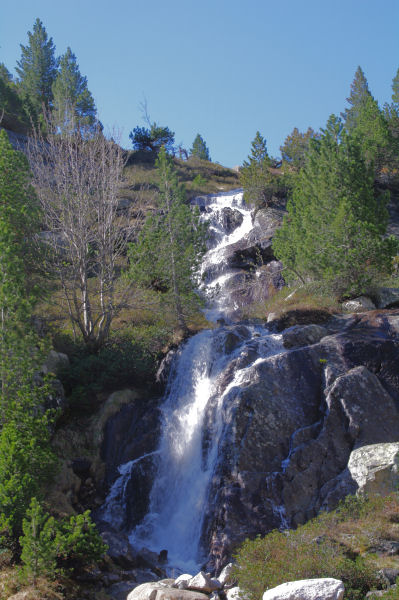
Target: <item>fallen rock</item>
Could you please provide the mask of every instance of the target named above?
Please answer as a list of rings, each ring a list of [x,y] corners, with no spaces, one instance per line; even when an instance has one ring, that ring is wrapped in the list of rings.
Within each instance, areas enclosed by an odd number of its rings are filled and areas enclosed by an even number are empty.
[[[218,580],[222,586],[232,586],[236,584],[236,580],[234,576],[232,574],[234,568],[234,564],[232,563],[228,563],[222,570],[218,577],[217,578]]]
[[[56,350],[51,350],[48,355],[43,365],[41,370],[44,375],[51,373],[56,375],[59,369],[68,367],[70,363],[67,355],[63,353],[54,351]]]
[[[236,586],[226,590],[225,595],[226,593],[227,600],[241,600],[245,597],[242,592],[238,586]]]
[[[187,589],[202,592],[209,594],[213,592],[222,588],[220,582],[215,579],[211,579],[207,574],[202,571],[200,571],[197,575],[192,578],[188,583]]]
[[[399,306],[399,288],[394,288],[382,287],[378,288],[374,295],[376,304],[378,308],[382,308],[382,309],[394,307]]]
[[[349,312],[362,312],[376,309],[375,305],[371,299],[365,296],[361,296],[345,302],[342,305],[343,310]]]
[[[172,587],[176,587],[180,589],[187,589],[189,581],[193,578],[193,575],[189,574],[181,574],[180,576],[176,578]]]
[[[396,490],[399,483],[399,443],[382,443],[369,445],[358,448],[352,451],[348,463],[348,468],[352,478],[355,480],[358,486],[358,492],[362,493],[386,495]]]
[[[299,347],[314,344],[318,342],[328,334],[326,328],[315,324],[303,325],[305,326],[296,325],[285,330],[282,335],[283,339],[283,343],[285,348]]]
[[[266,591],[263,595],[263,600],[342,600],[344,592],[344,585],[342,581],[331,578],[321,578],[319,579],[309,579],[290,582],[282,584],[272,589]]]
[[[168,586],[159,582],[154,582],[152,583],[144,583],[133,589],[127,597],[127,600],[208,600],[208,595],[196,591],[182,590]]]

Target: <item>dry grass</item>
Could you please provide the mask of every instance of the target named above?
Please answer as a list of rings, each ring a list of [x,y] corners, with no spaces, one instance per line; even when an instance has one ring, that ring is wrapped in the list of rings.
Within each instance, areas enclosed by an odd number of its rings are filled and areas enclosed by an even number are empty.
[[[315,311],[322,311],[328,314],[333,314],[341,310],[338,301],[321,289],[314,286],[305,286],[294,288],[286,287],[276,292],[264,301],[247,307],[245,315],[248,318],[255,318],[265,320],[271,312],[278,318],[282,318],[285,315],[294,311],[298,312]]]

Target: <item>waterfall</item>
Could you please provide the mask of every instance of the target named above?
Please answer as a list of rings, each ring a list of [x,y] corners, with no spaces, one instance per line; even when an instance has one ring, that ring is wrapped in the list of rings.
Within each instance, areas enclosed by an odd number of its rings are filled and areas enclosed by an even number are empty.
[[[167,549],[170,564],[189,571],[197,569],[207,554],[200,544],[205,508],[213,500],[208,497],[211,479],[219,460],[218,449],[223,436],[223,405],[229,401],[236,387],[245,385],[251,376],[251,367],[257,362],[281,351],[281,336],[271,334],[263,325],[248,325],[239,327],[224,326],[200,332],[185,343],[173,364],[161,410],[162,418],[162,433],[157,453],[157,472],[152,489],[148,514],[130,534],[130,540],[137,548],[142,546],[157,552]],[[202,265],[203,292],[207,299],[206,317],[210,321],[227,319],[236,306],[231,306],[228,283],[237,271],[230,267],[226,258],[230,248],[251,231],[252,225],[251,210],[244,204],[242,189],[227,193],[198,198],[193,202],[201,206],[203,219],[209,223],[210,243]],[[117,504],[122,504],[127,478],[132,469],[136,468],[141,458],[119,467],[120,475],[112,487],[105,505],[104,518],[112,523],[117,522]],[[212,419],[211,427],[207,416],[207,410],[211,411]],[[254,357],[249,361],[239,359],[244,355]],[[235,359],[236,363],[234,370],[228,368]]]

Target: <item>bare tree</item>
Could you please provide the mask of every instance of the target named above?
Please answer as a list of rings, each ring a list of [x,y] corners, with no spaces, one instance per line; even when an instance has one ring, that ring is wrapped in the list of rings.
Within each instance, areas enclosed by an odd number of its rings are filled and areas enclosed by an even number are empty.
[[[117,273],[134,227],[128,209],[118,211],[118,194],[123,177],[124,153],[120,146],[112,139],[107,139],[101,131],[82,131],[81,127],[69,128],[67,132],[60,133],[51,118],[47,118],[46,134],[36,130],[29,144],[28,154],[34,178],[34,184],[43,209],[46,231],[43,236],[47,250],[48,266],[59,281],[65,297],[74,332],[78,329],[87,345],[95,349],[102,345],[109,335],[112,320],[125,304],[129,292],[128,288],[116,290]]]

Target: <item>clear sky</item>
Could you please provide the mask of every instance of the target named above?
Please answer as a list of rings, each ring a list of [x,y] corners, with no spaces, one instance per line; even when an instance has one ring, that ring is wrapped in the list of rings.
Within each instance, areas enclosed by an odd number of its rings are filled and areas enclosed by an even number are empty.
[[[40,18],[55,43],[57,55],[64,53],[68,45],[76,55],[82,74],[88,77],[88,86],[95,99],[100,119],[106,127],[117,127],[122,130],[122,145],[131,147],[128,134],[137,125],[144,125],[139,105],[146,97],[150,119],[175,131],[175,140],[188,149],[199,131],[209,147],[212,159],[228,166],[240,165],[250,151],[250,144],[258,129],[266,139],[270,154],[277,156],[286,136],[296,126],[303,132],[309,125],[316,129],[324,126],[331,112],[340,113],[345,107],[354,73],[359,63],[365,72],[371,91],[380,104],[390,100],[392,80],[399,66],[399,0],[51,0],[3,0],[0,15],[0,60],[13,72],[20,55],[20,43],[27,44],[27,30],[31,31],[36,17]]]

